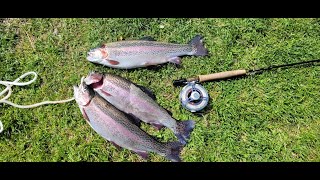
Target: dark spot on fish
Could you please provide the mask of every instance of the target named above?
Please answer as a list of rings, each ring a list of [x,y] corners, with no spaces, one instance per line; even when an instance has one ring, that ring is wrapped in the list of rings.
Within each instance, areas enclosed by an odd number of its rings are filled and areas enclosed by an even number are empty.
[[[101,93],[102,93],[107,96],[112,96],[112,95],[102,90],[101,89]]]
[[[110,64],[114,65],[118,65],[120,63],[118,61],[112,60],[107,60]]]
[[[90,122],[90,121],[84,109],[82,107],[82,111],[81,111],[84,118],[89,122]]]

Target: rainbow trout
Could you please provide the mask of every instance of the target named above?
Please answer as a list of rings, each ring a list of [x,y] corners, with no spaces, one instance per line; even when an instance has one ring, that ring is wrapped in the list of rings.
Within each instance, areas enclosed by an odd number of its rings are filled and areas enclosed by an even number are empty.
[[[77,103],[84,117],[89,125],[100,135],[105,139],[113,143],[117,147],[122,147],[131,150],[135,152],[145,159],[148,157],[148,152],[153,152],[158,154],[164,156],[170,160],[176,162],[181,161],[179,156],[181,149],[182,151],[183,145],[179,142],[173,142],[163,143],[158,141],[134,124],[131,119],[127,115],[116,108],[115,107],[93,91],[90,87],[83,83],[81,83],[79,87],[74,85],[74,96]]]
[[[170,62],[177,64],[181,64],[181,59],[179,56],[191,55],[198,56],[204,56],[208,54],[207,50],[204,46],[202,41],[203,37],[197,34],[188,44],[178,44],[159,42],[145,38],[140,40],[121,41],[108,43],[104,44],[100,47],[94,48],[88,52],[87,60],[91,62],[104,65],[109,67],[123,69],[129,69],[141,67],[146,67],[152,65],[156,65],[165,63]]]
[[[186,144],[195,125],[194,120],[178,121],[170,116],[167,110],[158,105],[154,96],[151,91],[147,89],[142,86],[139,86],[119,76],[111,74],[105,74],[103,75],[95,72],[91,72],[84,80],[86,84],[91,86],[95,92],[96,92],[113,105],[120,110],[130,115],[139,121],[140,120],[153,125],[159,129],[164,126],[172,130],[177,137],[181,143]]]

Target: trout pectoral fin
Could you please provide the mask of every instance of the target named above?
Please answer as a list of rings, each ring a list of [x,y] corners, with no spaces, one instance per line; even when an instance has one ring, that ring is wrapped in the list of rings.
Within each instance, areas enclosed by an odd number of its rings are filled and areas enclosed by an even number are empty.
[[[118,61],[114,60],[106,59],[107,62],[112,65],[116,65],[120,64]]]

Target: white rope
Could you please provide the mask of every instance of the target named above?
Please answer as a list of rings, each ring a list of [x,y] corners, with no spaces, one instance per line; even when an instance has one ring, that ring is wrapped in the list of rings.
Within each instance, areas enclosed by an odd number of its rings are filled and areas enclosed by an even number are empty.
[[[0,85],[3,85],[7,87],[1,92],[0,93],[0,97],[7,92],[7,94],[4,98],[0,99],[0,103],[5,103],[18,108],[32,108],[47,104],[55,104],[68,102],[74,100],[74,98],[66,99],[67,100],[51,101],[46,101],[30,105],[19,105],[11,102],[7,100],[10,96],[12,93],[12,89],[10,88],[14,85],[19,86],[23,86],[28,85],[34,82],[37,78],[37,74],[34,72],[27,72],[12,82],[10,81],[0,81]],[[31,74],[35,77],[31,80],[27,82],[19,82],[20,80],[29,75],[31,75]],[[0,134],[3,130],[3,125],[1,121],[0,122]]]
[[[3,130],[3,125],[1,121],[0,122],[0,134]]]

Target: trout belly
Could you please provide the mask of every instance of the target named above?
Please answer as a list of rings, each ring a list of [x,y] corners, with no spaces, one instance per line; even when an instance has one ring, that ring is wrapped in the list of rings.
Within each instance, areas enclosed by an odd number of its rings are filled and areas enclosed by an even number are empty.
[[[136,55],[134,56],[125,56],[109,57],[109,59],[104,60],[103,63],[104,65],[115,68],[126,69],[130,69],[140,67],[146,67],[146,66],[162,64],[168,62],[168,58],[164,56],[154,56],[148,55],[150,56],[142,55]]]

